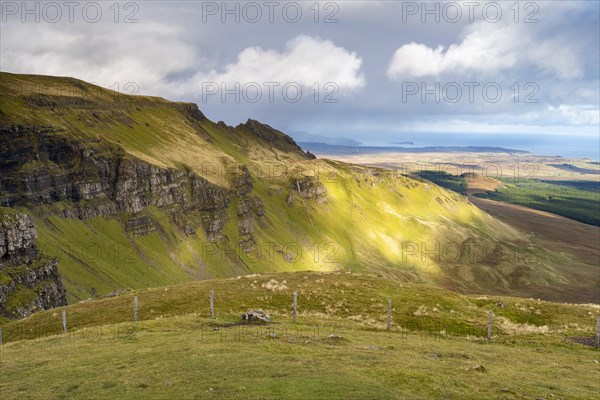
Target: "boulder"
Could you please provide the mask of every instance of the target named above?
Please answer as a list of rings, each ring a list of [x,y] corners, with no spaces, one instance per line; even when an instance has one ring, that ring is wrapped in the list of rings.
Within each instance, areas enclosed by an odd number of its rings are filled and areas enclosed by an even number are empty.
[[[258,321],[265,322],[269,322],[270,320],[270,315],[260,310],[251,310],[246,312],[241,316],[242,320],[249,322],[254,322]]]

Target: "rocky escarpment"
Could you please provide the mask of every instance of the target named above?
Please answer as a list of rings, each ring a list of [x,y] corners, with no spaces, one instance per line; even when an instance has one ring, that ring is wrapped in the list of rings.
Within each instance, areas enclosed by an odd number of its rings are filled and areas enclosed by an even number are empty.
[[[57,269],[58,260],[48,258],[40,254],[36,245],[37,234],[35,226],[30,217],[10,209],[0,208],[0,316],[8,318],[18,318],[25,317],[36,311],[66,305],[66,291]]]
[[[139,237],[154,231],[153,223],[147,217],[137,215],[152,206],[160,207],[174,214],[193,210],[201,212],[201,224],[209,240],[218,240],[222,229],[230,217],[228,208],[234,197],[239,197],[243,203],[252,189],[252,181],[247,169],[241,168],[235,179],[235,189],[230,189],[217,186],[187,169],[162,168],[127,155],[121,148],[101,142],[83,144],[75,140],[67,138],[51,128],[19,126],[0,127],[0,168],[3,172],[0,178],[1,187],[0,204],[4,206],[31,206],[57,203],[63,205],[52,210],[61,217],[85,219],[112,216],[120,212],[131,216],[125,227]],[[248,236],[253,230],[251,214],[241,211],[242,215],[240,232]],[[200,226],[188,226],[186,230],[191,232]]]
[[[255,221],[264,226],[265,222],[264,217],[264,206],[262,200],[258,197],[250,195],[252,188],[252,179],[247,168],[242,168],[241,173],[235,183],[236,189],[236,193],[239,198],[237,206],[238,228],[239,239],[238,243],[243,251],[248,252],[252,251],[255,247],[256,243],[256,239],[254,233]]]

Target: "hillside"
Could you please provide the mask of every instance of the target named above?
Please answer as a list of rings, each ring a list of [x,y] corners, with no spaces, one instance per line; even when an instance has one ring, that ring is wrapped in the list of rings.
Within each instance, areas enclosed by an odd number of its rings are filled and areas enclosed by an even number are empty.
[[[195,104],[169,102],[161,98],[124,95],[71,78],[0,73],[0,133],[1,205],[30,216],[37,231],[37,246],[46,257],[57,260],[69,303],[134,288],[154,287],[195,280],[257,273],[307,270],[368,272],[399,281],[425,283],[468,293],[498,293],[585,302],[598,300],[598,268],[581,263],[574,256],[543,248],[518,231],[479,210],[460,195],[423,180],[415,179],[379,168],[364,167],[318,159],[303,151],[288,135],[253,119],[234,127],[208,120]]]
[[[598,392],[598,351],[580,342],[592,344],[598,306],[558,304],[510,297],[466,296],[426,285],[403,284],[368,275],[347,272],[327,273],[302,272],[261,275],[187,283],[168,287],[139,290],[108,299],[96,300],[42,312],[4,326],[4,344],[0,352],[0,387],[7,398],[114,398],[143,399],[195,398],[402,399],[443,398],[470,399],[494,398],[513,399],[551,398],[590,399]],[[239,319],[242,312],[258,307],[272,316],[268,324],[245,324]],[[292,323],[291,300],[294,289],[298,292],[297,323]],[[488,311],[494,310],[492,341],[486,340]],[[392,299],[392,329],[387,330],[387,298]],[[209,293],[212,288],[215,300],[215,318],[209,318]],[[133,323],[133,295],[139,298],[139,321]],[[68,334],[62,334],[61,310],[68,316]]]

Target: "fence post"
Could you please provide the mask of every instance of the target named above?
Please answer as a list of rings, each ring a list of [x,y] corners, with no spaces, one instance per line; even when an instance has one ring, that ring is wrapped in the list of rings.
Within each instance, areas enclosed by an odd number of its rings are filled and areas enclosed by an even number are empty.
[[[388,298],[388,304],[387,323],[387,329],[390,330],[392,329],[392,299],[390,298]]]
[[[294,290],[293,295],[293,323],[297,322],[296,321],[297,311],[297,292],[298,291]]]
[[[212,288],[210,291],[210,318],[214,318],[214,291]]]
[[[488,341],[491,341],[492,339],[492,330],[493,316],[493,312],[491,309],[489,312],[488,322],[487,337]]]
[[[133,317],[135,322],[137,322],[138,318],[138,297],[136,296],[134,296],[133,313]]]
[[[597,317],[596,335],[596,341],[595,346],[596,348],[600,348],[600,316]]]
[[[62,311],[62,315],[63,333],[66,334],[67,332],[67,314],[66,309],[63,309]]]

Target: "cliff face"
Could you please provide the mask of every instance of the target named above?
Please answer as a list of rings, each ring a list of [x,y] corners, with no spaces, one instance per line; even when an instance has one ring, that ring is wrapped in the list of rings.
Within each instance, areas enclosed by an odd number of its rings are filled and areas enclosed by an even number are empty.
[[[39,253],[36,245],[37,233],[33,222],[29,216],[3,207],[0,211],[0,316],[8,318],[18,318],[25,317],[36,311],[66,305],[66,291],[57,269],[58,260],[45,257]]]
[[[234,196],[245,198],[252,188],[251,177],[246,169],[241,169],[235,182],[235,190],[224,188],[213,184],[189,170],[181,169],[162,168],[128,156],[119,148],[105,143],[85,144],[67,139],[51,129],[23,126],[0,127],[0,168],[3,172],[1,182],[3,189],[0,199],[0,204],[7,206],[31,206],[65,202],[70,205],[58,212],[60,217],[84,219],[113,216],[120,212],[133,214],[127,224],[139,236],[153,231],[151,223],[134,215],[152,206],[167,209],[172,212],[201,211],[204,231],[211,238],[216,239],[229,217],[227,209]]]
[[[82,141],[63,135],[61,131],[51,127],[8,125],[0,128],[0,206],[25,207],[41,218],[57,217],[72,220],[88,221],[99,217],[108,220],[119,221],[122,230],[132,237],[139,238],[155,233],[165,240],[165,221],[157,221],[150,209],[156,208],[170,219],[166,226],[176,227],[187,236],[196,237],[196,229],[202,230],[207,241],[217,244],[224,242],[247,253],[256,247],[255,224],[264,224],[264,209],[262,199],[252,195],[253,181],[247,168],[241,165],[235,173],[228,174],[229,188],[216,185],[187,168],[163,168],[134,157],[106,141]],[[36,230],[30,218],[22,214],[12,222],[4,221],[0,247],[4,268],[1,272],[0,301],[2,315],[9,318],[24,317],[37,310],[65,304],[65,290],[57,271],[58,260],[45,258],[36,248]],[[237,235],[228,237],[222,232],[232,216],[236,216]],[[192,251],[197,266],[204,269],[205,261],[202,249]],[[129,239],[132,247],[124,252],[128,259],[135,259],[136,245],[134,239]],[[191,272],[189,279],[198,276],[211,276],[204,272]],[[58,238],[60,245],[70,246],[68,242]],[[93,286],[88,291],[92,297],[96,290]],[[80,263],[84,269],[88,260],[83,259]],[[155,269],[162,266],[149,262]],[[102,252],[113,251],[104,246]],[[246,268],[234,260],[238,268]],[[131,279],[139,279],[138,271]],[[192,113],[191,118],[203,118]],[[190,271],[187,263],[182,269]],[[175,263],[181,263],[171,256]]]

